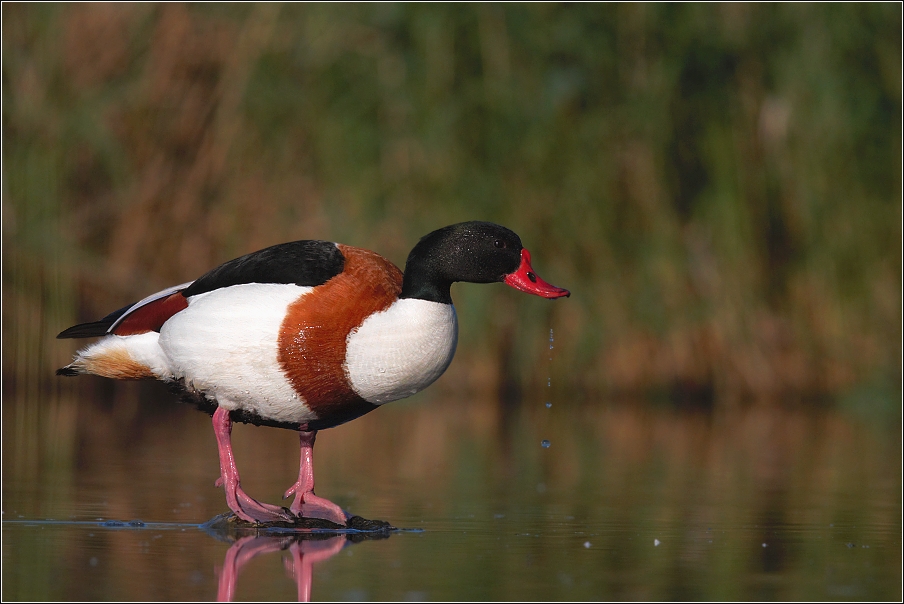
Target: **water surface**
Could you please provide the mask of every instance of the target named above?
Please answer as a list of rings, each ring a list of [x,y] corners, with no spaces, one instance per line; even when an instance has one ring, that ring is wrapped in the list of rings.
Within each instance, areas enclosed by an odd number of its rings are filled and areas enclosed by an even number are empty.
[[[900,599],[901,582],[901,473],[900,426],[877,423],[822,408],[749,407],[718,414],[639,402],[555,400],[546,408],[544,393],[517,412],[489,400],[420,400],[396,403],[340,428],[320,433],[315,454],[317,491],[358,515],[386,520],[405,530],[374,538],[321,534],[313,540],[272,535],[259,539],[213,534],[199,525],[227,510],[222,492],[212,486],[219,469],[209,417],[174,403],[164,389],[120,386],[109,403],[78,391],[43,397],[40,408],[23,401],[5,401],[3,500],[3,598],[46,600],[209,600],[227,596],[239,600],[425,600],[652,599],[835,600]],[[245,489],[258,498],[275,503],[297,473],[297,438],[285,430],[237,426],[233,435]]]

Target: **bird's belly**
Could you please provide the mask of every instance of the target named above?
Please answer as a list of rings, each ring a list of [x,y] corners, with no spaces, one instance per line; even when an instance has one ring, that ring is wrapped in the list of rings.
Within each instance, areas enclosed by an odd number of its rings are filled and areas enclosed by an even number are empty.
[[[381,404],[409,396],[427,387],[443,373],[452,360],[457,342],[457,318],[453,305],[414,299],[399,299],[384,311],[370,316],[347,337],[346,370],[349,382],[356,393],[370,403]]]
[[[228,410],[241,410],[276,422],[303,423],[316,417],[303,397],[295,391],[278,362],[279,331],[288,306],[311,291],[310,287],[281,284],[241,284],[192,297],[188,307],[168,320],[161,329],[159,345],[169,359],[174,379],[182,379],[186,388],[200,393]]]

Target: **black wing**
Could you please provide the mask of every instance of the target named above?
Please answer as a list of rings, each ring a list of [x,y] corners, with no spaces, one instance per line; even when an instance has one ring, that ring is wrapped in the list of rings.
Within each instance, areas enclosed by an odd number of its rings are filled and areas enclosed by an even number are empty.
[[[227,262],[205,274],[181,292],[188,297],[230,286],[251,283],[264,283],[293,284],[301,286],[316,286],[324,283],[344,270],[345,258],[335,243],[317,240],[304,240],[275,245]]]
[[[159,331],[160,326],[173,314],[185,308],[188,304],[183,300],[174,302],[171,298],[173,294],[179,293],[192,283],[188,282],[153,294],[136,303],[124,307],[97,321],[75,325],[57,335],[57,339],[98,337],[113,333],[120,335],[127,335],[149,330]],[[131,324],[125,332],[120,332],[124,321]]]
[[[111,313],[98,321],[80,324],[68,328],[57,335],[57,339],[99,337],[107,334],[114,323],[130,309],[134,305],[131,304]]]

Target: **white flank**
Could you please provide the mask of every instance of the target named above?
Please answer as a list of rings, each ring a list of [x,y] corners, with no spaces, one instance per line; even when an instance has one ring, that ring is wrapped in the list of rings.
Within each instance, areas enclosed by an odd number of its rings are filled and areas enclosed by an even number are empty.
[[[280,368],[278,360],[278,344],[280,327],[286,315],[288,305],[310,292],[313,288],[282,284],[261,284],[252,283],[223,288],[190,297],[188,308],[176,314],[163,325],[158,343],[169,361],[173,378],[183,378],[187,386],[217,401],[220,406],[229,410],[244,409],[273,420],[289,422],[302,422],[316,418],[310,409],[294,390]]]
[[[356,392],[366,400],[375,404],[381,404],[407,397],[423,389],[435,381],[445,370],[452,360],[457,342],[457,317],[453,305],[414,299],[399,299],[384,311],[370,316],[348,337],[346,361],[349,380]]]

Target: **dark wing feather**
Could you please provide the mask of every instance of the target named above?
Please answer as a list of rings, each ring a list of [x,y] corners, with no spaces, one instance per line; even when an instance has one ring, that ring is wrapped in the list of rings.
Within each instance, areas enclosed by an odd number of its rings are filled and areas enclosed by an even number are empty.
[[[58,339],[75,338],[100,337],[107,334],[111,326],[131,308],[135,304],[130,304],[116,311],[97,321],[79,324],[71,327],[61,332],[57,337]]]
[[[98,337],[110,334],[127,335],[158,330],[167,319],[187,306],[187,302],[180,292],[192,283],[188,282],[153,294],[138,302],[119,309],[98,321],[76,325],[65,330],[57,335],[58,339],[73,338]]]
[[[295,284],[301,286],[317,286],[326,282],[344,270],[345,258],[334,242],[314,240],[304,240],[275,245],[227,262],[203,275],[181,293],[188,297],[230,286],[253,283]]]

